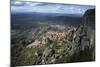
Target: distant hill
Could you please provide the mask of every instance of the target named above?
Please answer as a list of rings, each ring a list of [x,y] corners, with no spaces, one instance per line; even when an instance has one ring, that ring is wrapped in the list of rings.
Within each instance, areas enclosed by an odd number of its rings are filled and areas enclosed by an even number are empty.
[[[15,23],[32,23],[45,22],[52,23],[50,22],[54,23],[58,23],[71,24],[79,24],[81,21],[81,15],[75,14],[66,14],[52,13],[26,13],[28,14],[22,13],[18,13],[20,14],[11,14],[11,20],[12,24]]]

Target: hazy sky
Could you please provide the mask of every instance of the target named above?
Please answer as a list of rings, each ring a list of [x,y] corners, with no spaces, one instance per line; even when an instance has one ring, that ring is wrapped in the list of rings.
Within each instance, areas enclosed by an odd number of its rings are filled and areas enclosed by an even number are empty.
[[[84,14],[84,12],[88,9],[96,8],[94,6],[86,5],[79,5],[65,4],[67,5],[63,4],[59,4],[47,3],[33,2],[26,2],[12,1],[11,4],[11,12],[14,13],[20,13],[31,12],[35,12],[48,13],[60,13],[73,14]]]

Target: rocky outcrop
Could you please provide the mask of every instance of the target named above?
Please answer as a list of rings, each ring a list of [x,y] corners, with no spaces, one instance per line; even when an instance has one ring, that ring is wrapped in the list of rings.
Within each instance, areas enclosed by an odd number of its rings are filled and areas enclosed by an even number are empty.
[[[90,61],[95,60],[95,9],[89,9],[91,10],[87,10],[82,19],[82,23],[80,25],[77,29],[75,35],[76,33],[76,36],[75,41],[77,45],[76,44],[76,48],[78,48],[78,52],[80,55],[80,61]]]

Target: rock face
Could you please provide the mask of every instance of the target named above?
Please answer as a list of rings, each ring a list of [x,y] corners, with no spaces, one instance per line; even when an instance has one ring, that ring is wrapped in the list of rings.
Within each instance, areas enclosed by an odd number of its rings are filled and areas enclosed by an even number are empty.
[[[80,54],[80,61],[91,61],[95,60],[95,9],[89,9],[91,10],[87,10],[82,19],[82,23],[80,25],[77,29],[75,34],[76,34],[75,42],[77,43],[77,48],[79,48],[78,52],[79,51],[78,53]]]
[[[87,10],[83,18],[83,27],[84,35],[88,38],[89,42],[89,46],[88,44],[89,48],[91,48],[95,46],[95,10],[93,9],[90,10]]]

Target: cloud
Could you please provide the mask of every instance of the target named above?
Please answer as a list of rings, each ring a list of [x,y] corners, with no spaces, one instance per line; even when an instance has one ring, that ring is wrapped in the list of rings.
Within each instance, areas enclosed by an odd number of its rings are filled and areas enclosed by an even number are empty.
[[[23,3],[19,1],[15,1],[14,4],[17,5],[21,4]]]
[[[11,5],[14,6],[22,6],[23,4],[23,2],[17,1],[11,1]]]
[[[37,6],[41,4],[42,3],[38,3],[34,2],[36,3],[30,2],[25,2],[25,5],[30,6]]]
[[[20,13],[21,12],[35,12],[48,13],[61,13],[74,14],[84,14],[84,12],[88,9],[94,8],[94,6],[89,6],[83,5],[85,6],[79,5],[73,5],[69,4],[71,5],[67,4],[66,5],[64,4],[59,4],[47,3],[33,2],[23,2],[13,1],[11,5],[11,11],[16,13],[16,12]]]

